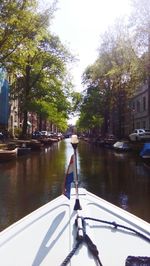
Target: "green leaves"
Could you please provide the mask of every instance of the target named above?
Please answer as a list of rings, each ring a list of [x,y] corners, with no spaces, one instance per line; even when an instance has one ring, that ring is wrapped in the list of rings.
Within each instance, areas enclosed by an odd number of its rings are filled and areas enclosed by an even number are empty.
[[[118,22],[104,33],[101,37],[101,41],[99,49],[99,55],[97,59],[94,64],[88,67],[85,71],[83,77],[83,82],[87,92],[83,94],[84,99],[81,108],[81,117],[79,120],[79,125],[82,126],[88,125],[91,130],[98,128],[106,133],[110,127],[111,113],[115,111],[116,120],[118,121],[120,133],[121,131],[121,125],[122,121],[121,117],[123,117],[127,107],[130,99],[134,92],[136,87],[140,84],[143,76],[143,72],[141,60],[136,52],[133,41],[132,36],[128,30],[127,25],[126,26],[122,20]]]
[[[0,5],[0,60],[1,64],[5,64],[9,60],[9,56],[21,45],[22,45],[24,41],[31,38],[33,35],[35,31],[35,25],[38,17],[36,13],[35,14],[36,8],[36,2],[38,1],[25,1],[21,0],[23,1],[2,1]]]
[[[66,48],[62,44],[58,37],[50,33],[49,27],[49,23],[53,16],[55,9],[55,1],[49,9],[47,9],[41,12],[38,6],[38,0],[15,0],[13,1],[1,1],[0,6],[0,64],[5,66],[9,74],[13,77],[11,87],[12,97],[18,97],[20,108],[24,114],[23,135],[26,135],[27,125],[27,116],[29,111],[33,111],[38,113],[42,117],[49,120],[57,126],[65,128],[66,122],[70,108],[70,103],[66,96],[69,92],[66,76],[66,65],[72,58],[72,56]]]

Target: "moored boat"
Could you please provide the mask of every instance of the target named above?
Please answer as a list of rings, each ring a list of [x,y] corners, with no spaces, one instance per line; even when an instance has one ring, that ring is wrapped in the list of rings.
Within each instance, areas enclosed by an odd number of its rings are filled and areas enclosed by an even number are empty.
[[[144,143],[143,147],[140,152],[140,156],[142,159],[145,165],[149,168],[150,168],[150,143],[146,143],[148,142]]]
[[[51,138],[47,137],[48,138],[41,138],[40,141],[43,145],[46,145],[51,146],[53,142]]]
[[[118,141],[113,144],[113,148],[117,151],[130,151],[131,149],[130,143],[127,141]]]
[[[139,265],[144,266],[150,264],[150,225],[146,222],[118,207],[98,197],[82,188],[78,188],[78,180],[76,154],[77,143],[72,141],[74,152],[71,158],[64,184],[63,194],[35,211],[9,227],[0,233],[0,259],[3,266],[19,266],[17,265],[26,266],[30,265],[34,266],[43,265],[63,266],[67,265],[76,266],[82,263],[88,266],[99,265],[108,266],[124,266]],[[75,188],[70,188],[73,180]]]
[[[0,162],[12,160],[12,159],[16,159],[17,157],[17,153],[18,149],[16,148],[14,149],[10,150],[12,149],[0,149]]]
[[[111,148],[113,148],[114,143],[117,141],[116,137],[113,135],[109,135],[105,137],[104,140],[104,147]]]
[[[57,143],[59,141],[58,138],[54,137],[50,137],[50,140],[52,144],[55,143]]]
[[[34,140],[30,140],[27,144],[27,147],[32,148],[30,149],[34,151],[37,150],[41,150],[43,146],[43,143],[39,142],[41,141],[36,140],[32,139]]]
[[[150,159],[150,143],[144,143],[142,150],[140,152],[140,156],[144,159]]]

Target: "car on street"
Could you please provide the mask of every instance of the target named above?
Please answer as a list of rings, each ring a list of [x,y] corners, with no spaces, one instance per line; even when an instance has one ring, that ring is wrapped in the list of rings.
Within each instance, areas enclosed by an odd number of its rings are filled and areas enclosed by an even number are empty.
[[[32,139],[38,139],[42,137],[41,132],[36,130],[36,132],[35,130],[32,134]]]
[[[42,137],[47,137],[48,135],[48,131],[42,131],[40,132]]]
[[[132,141],[141,141],[150,140],[150,130],[148,129],[136,129],[129,135],[129,139]]]

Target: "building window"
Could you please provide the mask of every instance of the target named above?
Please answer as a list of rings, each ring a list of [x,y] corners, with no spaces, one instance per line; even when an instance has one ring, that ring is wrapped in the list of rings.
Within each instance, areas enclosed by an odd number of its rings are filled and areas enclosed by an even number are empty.
[[[138,100],[136,106],[137,104],[136,108],[137,106],[137,112],[140,112],[140,100],[139,102]]]
[[[143,121],[142,123],[143,125],[143,129],[147,128],[146,127],[146,121]]]
[[[135,102],[133,102],[132,106],[132,110],[134,113],[135,109]]]
[[[140,122],[136,122],[136,128],[140,128]]]
[[[143,111],[147,110],[146,109],[146,97],[144,95],[143,100]]]

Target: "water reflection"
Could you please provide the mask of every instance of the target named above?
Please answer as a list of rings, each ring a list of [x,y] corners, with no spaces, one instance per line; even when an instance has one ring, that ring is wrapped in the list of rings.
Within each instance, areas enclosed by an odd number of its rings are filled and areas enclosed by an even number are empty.
[[[50,200],[61,194],[65,173],[73,151],[69,138],[56,144],[49,148],[45,148],[41,152],[31,153],[31,155],[24,156],[19,158],[15,161],[3,164],[0,164],[0,230],[1,230],[42,205],[46,203]],[[78,168],[79,178],[81,185],[97,195],[123,208],[128,210],[142,218],[150,222],[150,213],[149,209],[150,195],[150,173],[140,160],[131,153],[121,154],[116,153],[108,149],[104,149],[90,145],[81,141],[78,147]]]
[[[126,210],[128,210],[128,195],[126,195],[126,194],[121,192],[119,196],[119,203],[120,207]]]
[[[45,149],[39,153],[33,153],[27,156],[18,158],[17,161],[11,162],[4,164],[0,164],[0,218],[0,228],[2,229],[6,227],[7,225],[12,223],[50,200],[56,196],[61,192],[61,186],[64,174],[65,168],[65,163],[66,159],[65,152],[66,147],[65,143],[61,143],[61,150],[58,143],[51,148]]]
[[[143,164],[140,160],[140,158],[131,153],[126,153],[120,154],[108,149],[104,149],[86,144],[87,145],[81,143],[79,147],[80,169],[80,177],[84,186],[89,190],[94,193],[103,198],[133,213],[149,222],[150,220],[150,211],[149,207],[150,197],[150,172],[145,168]]]

